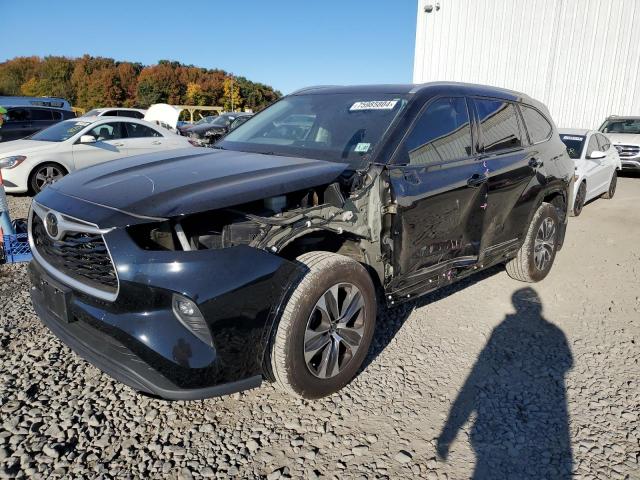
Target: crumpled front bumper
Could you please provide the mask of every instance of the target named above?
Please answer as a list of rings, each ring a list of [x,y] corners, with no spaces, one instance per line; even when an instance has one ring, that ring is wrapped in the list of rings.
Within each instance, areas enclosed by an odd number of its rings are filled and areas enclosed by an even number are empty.
[[[262,380],[264,355],[273,323],[287,294],[291,278],[299,267],[293,263],[269,253],[247,247],[220,250],[187,252],[151,252],[125,247],[127,233],[120,229],[106,236],[120,278],[118,297],[112,302],[101,300],[69,287],[55,278],[55,272],[49,272],[34,259],[30,265],[32,303],[36,312],[47,327],[76,353],[112,377],[138,391],[173,400],[192,400],[227,394],[259,386]],[[208,345],[178,320],[173,310],[171,300],[174,293],[186,296],[197,304],[210,330],[213,343]],[[52,308],[52,295],[64,306]]]

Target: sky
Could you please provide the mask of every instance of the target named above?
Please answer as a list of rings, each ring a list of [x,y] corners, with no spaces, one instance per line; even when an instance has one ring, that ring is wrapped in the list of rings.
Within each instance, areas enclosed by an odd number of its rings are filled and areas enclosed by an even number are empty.
[[[272,86],[286,94],[304,86],[327,84],[410,83],[412,78],[417,0],[275,0],[267,1],[247,0],[155,0],[111,0],[104,2],[33,0],[0,0],[0,62],[18,56],[62,55],[74,57],[89,54],[150,65],[164,59],[207,68],[219,68]]]

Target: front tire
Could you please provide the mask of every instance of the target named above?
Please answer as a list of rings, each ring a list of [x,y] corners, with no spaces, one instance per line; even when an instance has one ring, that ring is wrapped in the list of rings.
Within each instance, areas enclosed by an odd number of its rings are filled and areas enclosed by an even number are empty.
[[[614,170],[609,186],[608,191],[602,195],[602,198],[607,199],[612,199],[615,194],[615,193],[617,186],[617,172],[618,171]]]
[[[584,206],[586,198],[586,182],[582,181],[578,189],[574,203],[572,211],[572,216],[576,217],[580,215]]]
[[[46,162],[35,167],[31,173],[29,179],[29,189],[35,194],[37,194],[49,185],[59,180],[68,173],[60,164],[50,162]]]
[[[558,244],[560,223],[558,214],[554,206],[548,203],[542,203],[536,212],[530,224],[523,244],[515,257],[506,264],[506,270],[510,277],[520,281],[532,283],[543,280],[548,274],[554,262]]]
[[[296,258],[307,270],[296,286],[275,329],[270,348],[270,363],[276,386],[289,394],[308,399],[320,398],[335,393],[351,381],[361,366],[367,354],[375,328],[377,302],[374,285],[366,269],[356,261],[346,256],[328,252],[310,252]]]

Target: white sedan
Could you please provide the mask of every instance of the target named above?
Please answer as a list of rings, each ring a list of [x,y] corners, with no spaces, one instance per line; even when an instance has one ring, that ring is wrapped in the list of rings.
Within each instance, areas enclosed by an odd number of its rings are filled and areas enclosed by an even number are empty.
[[[599,196],[610,199],[615,193],[617,182],[617,170],[621,170],[621,161],[616,149],[605,135],[595,131],[583,129],[559,129],[560,138],[566,144],[568,155],[575,161],[575,183],[572,214],[576,216],[580,215],[585,203]]]
[[[81,117],[60,122],[21,140],[10,141],[0,144],[0,165],[5,191],[13,193],[38,192],[48,185],[58,180],[68,173],[96,164],[129,156],[164,150],[192,147],[188,139],[146,121],[130,118],[101,116],[103,117]]]

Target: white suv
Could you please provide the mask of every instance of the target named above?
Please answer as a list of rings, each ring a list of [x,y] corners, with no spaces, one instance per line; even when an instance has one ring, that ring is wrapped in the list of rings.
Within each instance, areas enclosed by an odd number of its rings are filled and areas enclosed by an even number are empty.
[[[618,151],[620,158],[623,170],[640,172],[640,117],[628,116],[611,116],[605,120],[599,131],[606,134]]]

